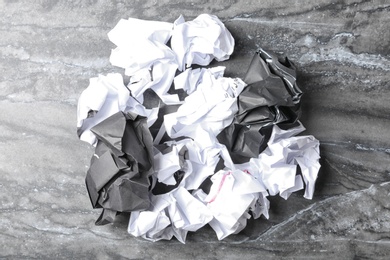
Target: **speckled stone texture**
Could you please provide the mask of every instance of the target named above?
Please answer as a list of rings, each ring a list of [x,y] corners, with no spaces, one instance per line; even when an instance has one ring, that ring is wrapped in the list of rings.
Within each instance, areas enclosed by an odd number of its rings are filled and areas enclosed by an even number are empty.
[[[11,259],[274,259],[389,259],[390,249],[390,47],[390,1],[347,0],[341,1],[270,1],[197,1],[53,0],[22,1],[14,0],[0,0],[0,7],[0,235],[0,258]],[[94,222],[100,212],[91,208],[84,181],[93,147],[78,140],[76,133],[76,109],[78,96],[88,85],[89,78],[110,72],[122,72],[109,64],[110,49],[115,46],[108,41],[107,34],[121,18],[131,17],[172,22],[182,13],[188,21],[202,13],[215,14],[223,21],[236,40],[236,49],[230,60],[217,64],[227,66],[226,76],[243,77],[255,50],[259,46],[289,57],[298,66],[299,82],[304,94],[302,101],[303,123],[308,130],[304,133],[316,136],[321,142],[322,165],[313,200],[305,200],[302,193],[295,193],[286,201],[278,197],[271,197],[270,219],[251,221],[243,232],[219,242],[212,230],[207,227],[189,235],[185,246],[176,240],[153,243],[129,236],[126,231],[128,216],[121,215],[113,225],[95,226]]]

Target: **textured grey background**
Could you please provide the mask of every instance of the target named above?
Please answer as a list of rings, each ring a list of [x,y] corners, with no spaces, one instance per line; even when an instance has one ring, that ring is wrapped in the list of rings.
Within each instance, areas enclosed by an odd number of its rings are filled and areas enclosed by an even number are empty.
[[[357,0],[331,1],[262,1],[258,0],[238,1],[166,1],[40,0],[34,1],[0,0],[0,246],[0,257],[14,259],[64,259],[75,258],[112,259],[254,259],[283,258],[388,259],[387,253],[390,249],[390,75],[389,41],[390,37],[390,2]],[[182,13],[188,21],[203,13],[215,14],[224,22],[236,40],[236,49],[230,60],[221,64],[227,66],[227,76],[243,77],[254,51],[260,46],[289,57],[298,66],[300,86],[304,92],[302,122],[307,128],[306,134],[314,134],[321,142],[322,167],[313,200],[305,200],[300,193],[294,194],[286,201],[277,197],[271,198],[270,220],[251,221],[242,233],[219,242],[210,228],[205,228],[189,235],[185,246],[175,240],[153,243],[132,237],[126,233],[126,216],[120,217],[114,225],[98,227],[93,224],[100,212],[92,210],[84,184],[84,179],[93,150],[89,145],[78,140],[75,132],[77,99],[83,89],[87,88],[89,78],[115,71],[122,71],[111,66],[108,60],[112,46],[106,35],[121,18],[132,17],[173,22]]]

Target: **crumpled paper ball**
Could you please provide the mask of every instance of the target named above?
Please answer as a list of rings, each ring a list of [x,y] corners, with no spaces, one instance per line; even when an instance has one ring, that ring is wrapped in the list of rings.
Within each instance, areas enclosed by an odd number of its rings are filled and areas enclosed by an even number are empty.
[[[248,84],[238,97],[238,111],[231,125],[225,128],[218,136],[218,141],[222,144],[226,145],[234,162],[237,163],[242,163],[258,156],[266,147],[274,125],[290,128],[297,125],[300,114],[300,98],[302,93],[296,82],[296,74],[294,65],[287,59],[282,63],[274,53],[264,50],[260,48],[254,56],[244,79],[244,83]]]
[[[149,193],[150,182],[149,178],[153,172],[153,149],[152,138],[147,126],[145,118],[132,113],[128,113],[118,112],[95,126],[91,130],[96,136],[98,140],[95,152],[91,160],[91,165],[87,173],[86,180],[86,184],[91,202],[94,208],[103,208],[103,211],[96,224],[104,224],[112,222],[117,212],[130,212],[136,210],[144,210],[148,208],[150,204]]]
[[[179,70],[183,71],[185,67],[189,67],[193,64],[205,66],[209,64],[214,58],[218,61],[223,61],[228,59],[234,50],[234,39],[223,23],[215,15],[203,14],[193,20],[185,22],[183,16],[180,16],[174,23],[174,29],[172,34],[171,43],[172,50],[177,54],[177,61],[179,66]]]

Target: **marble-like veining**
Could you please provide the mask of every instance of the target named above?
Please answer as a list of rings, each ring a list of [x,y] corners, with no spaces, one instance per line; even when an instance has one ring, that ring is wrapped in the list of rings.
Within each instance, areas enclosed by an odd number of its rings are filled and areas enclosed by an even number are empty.
[[[164,1],[42,0],[34,2],[11,0],[2,0],[0,4],[0,194],[0,259],[78,259],[83,258],[106,259],[206,259],[332,258],[340,259],[367,258],[386,259],[390,244],[390,215],[388,199],[390,190],[390,59],[389,2],[357,0],[331,1],[327,0],[315,1],[189,1]],[[294,194],[286,201],[277,197],[271,198],[270,219],[251,221],[242,233],[219,242],[211,229],[206,227],[189,236],[185,246],[175,240],[152,243],[132,237],[126,233],[127,216],[120,216],[114,225],[95,226],[94,221],[100,212],[92,210],[84,184],[84,178],[93,150],[89,145],[78,140],[75,132],[77,99],[91,77],[120,70],[111,66],[108,60],[112,46],[105,34],[122,18],[135,17],[173,22],[181,13],[189,20],[202,13],[216,14],[232,33],[236,41],[235,51],[230,60],[220,64],[227,66],[227,76],[243,76],[255,49],[260,46],[288,56],[298,67],[299,81],[304,94],[302,101],[302,121],[307,129],[306,134],[314,134],[321,142],[322,166],[313,200],[305,200],[300,193]]]

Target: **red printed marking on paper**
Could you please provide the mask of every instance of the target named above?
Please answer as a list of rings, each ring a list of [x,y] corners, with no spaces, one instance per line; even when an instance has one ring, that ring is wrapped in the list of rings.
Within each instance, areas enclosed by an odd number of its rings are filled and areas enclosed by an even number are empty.
[[[247,174],[251,175],[251,174],[246,168],[243,172],[247,173]]]
[[[220,190],[221,190],[227,176],[231,174],[230,170],[228,173],[223,176],[219,185],[217,192],[213,198],[208,202],[211,203],[214,201],[215,201],[216,198],[220,192]]]

